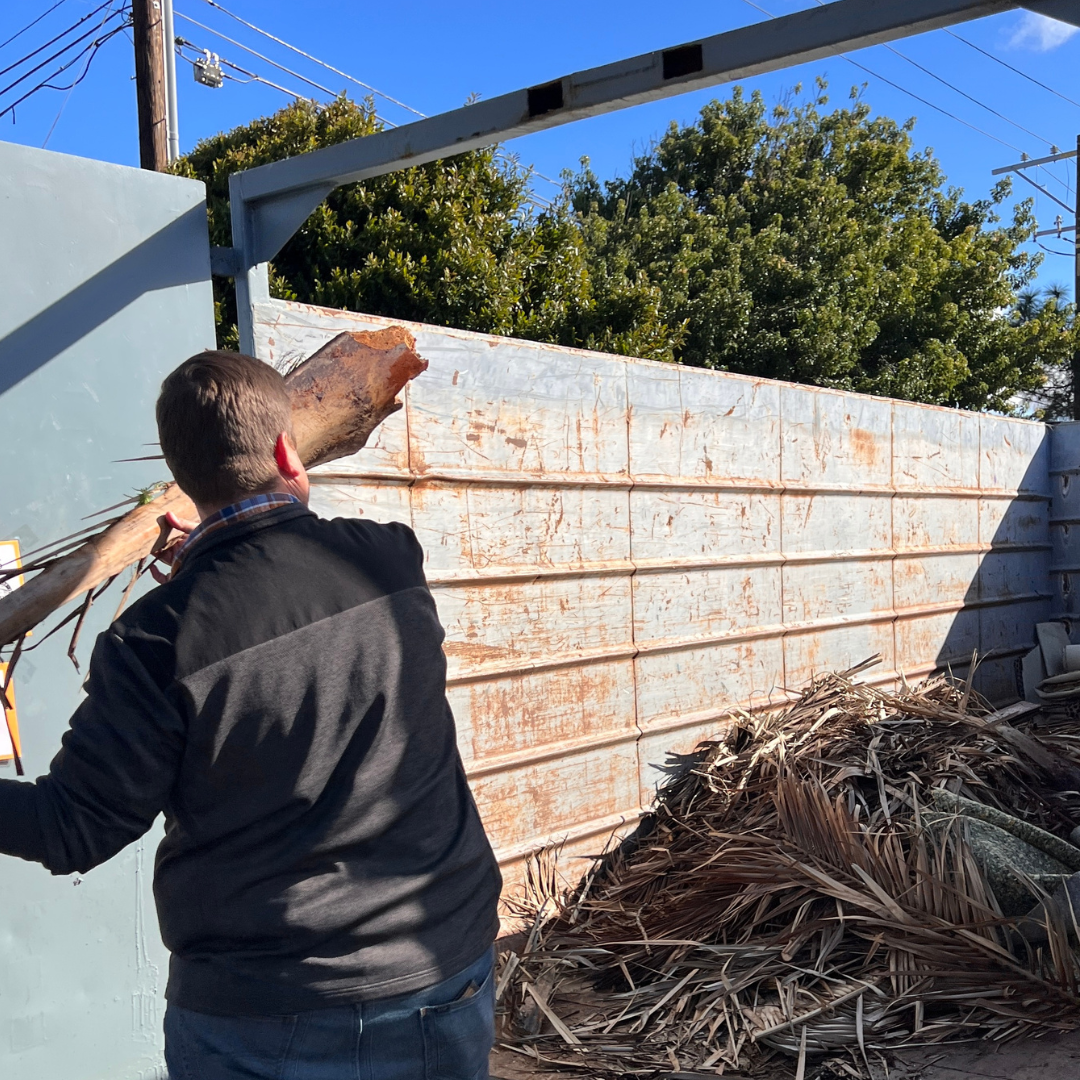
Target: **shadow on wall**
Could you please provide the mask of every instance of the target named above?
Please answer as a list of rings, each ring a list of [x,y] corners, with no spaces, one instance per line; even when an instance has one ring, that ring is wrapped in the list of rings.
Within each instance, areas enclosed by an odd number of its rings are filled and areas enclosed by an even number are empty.
[[[1077,542],[1080,538],[1080,421],[1057,424],[1051,429],[1049,475],[1051,499],[1049,532],[1051,549],[1049,577],[1052,596],[1052,618],[1064,620],[1074,642],[1080,641],[1080,559],[1077,554]]]
[[[977,498],[977,522],[973,513],[968,521],[955,522],[959,548],[971,541],[978,566],[970,580],[937,657],[938,666],[966,679],[974,653],[980,658],[973,687],[998,707],[1024,697],[1019,667],[1023,655],[1036,645],[1035,625],[1054,616],[1051,564],[1051,444],[1054,429],[1046,429],[1048,435],[1032,458],[1018,484],[1013,480],[1015,495],[990,487]]]
[[[4,393],[106,322],[144,294],[173,287],[205,283],[209,277],[206,249],[191,243],[191,237],[205,227],[205,207],[200,203],[130,250],[45,309],[0,339],[0,394]]]

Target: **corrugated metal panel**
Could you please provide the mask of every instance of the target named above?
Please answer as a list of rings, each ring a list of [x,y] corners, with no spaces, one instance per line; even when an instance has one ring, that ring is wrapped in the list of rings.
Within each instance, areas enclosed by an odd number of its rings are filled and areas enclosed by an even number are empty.
[[[1075,624],[1080,618],[1080,555],[1077,550],[1080,537],[1080,422],[1057,424],[1050,431],[1050,481],[1052,500],[1049,510],[1050,531],[1052,547],[1050,576],[1055,615],[1069,619]]]
[[[523,856],[560,837],[571,852],[596,851],[619,822],[631,824],[648,804],[671,754],[685,753],[723,726],[725,710],[777,703],[816,672],[883,655],[875,680],[920,676],[947,662],[963,668],[975,650],[996,652],[983,666],[982,687],[998,697],[1012,696],[1014,660],[1049,609],[1046,427],[1042,425],[415,325],[419,350],[432,367],[408,388],[405,409],[380,428],[376,446],[319,471],[314,506],[325,512],[362,513],[410,522],[427,550],[428,572],[447,631],[450,692],[473,790],[512,884]],[[274,301],[260,311],[259,352],[279,365],[309,353],[337,331],[386,326],[388,320]]]

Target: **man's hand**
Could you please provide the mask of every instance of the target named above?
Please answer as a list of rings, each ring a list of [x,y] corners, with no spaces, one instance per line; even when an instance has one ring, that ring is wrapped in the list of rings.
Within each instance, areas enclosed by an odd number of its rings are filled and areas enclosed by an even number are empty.
[[[153,547],[151,553],[155,560],[171,568],[175,555],[191,531],[195,529],[198,522],[178,517],[171,511],[157,519],[160,530],[158,538]],[[160,584],[169,580],[169,574],[161,571],[152,563],[150,569],[151,576]]]

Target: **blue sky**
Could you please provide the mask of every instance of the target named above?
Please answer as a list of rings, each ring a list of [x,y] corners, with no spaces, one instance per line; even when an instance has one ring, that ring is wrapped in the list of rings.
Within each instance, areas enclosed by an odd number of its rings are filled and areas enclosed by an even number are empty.
[[[336,0],[221,0],[228,10],[427,115],[456,107],[472,94],[488,97],[576,70],[767,19],[746,0],[686,0],[659,5],[652,0],[597,0],[536,6],[488,0],[359,4]],[[943,31],[897,42],[895,46],[932,76],[882,46],[852,54],[853,59],[958,119],[953,119],[838,57],[746,81],[773,102],[799,81],[809,88],[818,74],[828,78],[833,101],[843,104],[852,85],[866,82],[865,98],[875,112],[899,119],[916,116],[915,144],[934,149],[951,181],[972,197],[985,196],[993,182],[991,169],[1019,160],[1021,150],[1033,157],[1076,147],[1080,109],[1011,72]],[[71,91],[39,91],[0,120],[0,138],[125,164],[138,164],[132,45],[122,33],[102,46],[84,80]],[[587,154],[601,178],[626,172],[632,157],[660,135],[670,121],[691,122],[703,103],[730,91],[720,87],[531,135],[508,146],[552,178]],[[365,93],[360,87],[262,37],[205,0],[175,0],[177,34],[267,80],[320,97],[298,74],[332,90]],[[1014,11],[953,28],[964,38],[1079,102],[1080,32],[1029,13]],[[195,84],[188,64],[178,65],[181,150],[205,137],[273,111],[290,99],[282,91],[257,82],[229,82],[215,91]],[[11,43],[0,47],[1,70],[100,6],[103,0],[61,0],[58,7]],[[58,0],[9,0],[0,7],[0,43],[55,5]],[[1072,285],[1071,241],[1051,239],[1043,243],[1064,255],[1047,254],[1039,282]],[[1075,197],[1075,164],[1040,170],[1037,179],[1072,207]],[[814,0],[761,0],[760,7],[778,15],[813,5]],[[1039,194],[1036,208],[1042,226],[1051,227],[1059,207]],[[378,111],[397,124],[413,115],[379,97]],[[53,68],[0,95],[0,111]],[[19,67],[0,77],[0,90],[27,69]],[[539,178],[535,190],[542,196],[555,190]],[[94,28],[107,9],[83,24]],[[933,78],[947,80],[975,102]],[[82,71],[81,63],[57,82]],[[1018,180],[1015,196],[1028,193]],[[269,60],[293,70],[285,74]]]

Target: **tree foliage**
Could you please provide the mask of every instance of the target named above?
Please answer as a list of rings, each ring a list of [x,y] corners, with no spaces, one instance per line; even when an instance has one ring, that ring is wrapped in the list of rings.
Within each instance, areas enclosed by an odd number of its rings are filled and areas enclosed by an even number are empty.
[[[622,274],[602,297],[594,296],[580,228],[564,202],[540,214],[532,205],[528,170],[498,148],[470,152],[338,189],[310,217],[272,262],[271,293],[276,297],[461,328],[670,360],[669,335],[658,316],[659,289],[639,286]],[[228,178],[233,172],[375,132],[381,128],[370,106],[341,98],[324,108],[301,100],[271,116],[201,142],[175,166],[178,173],[207,182],[211,244],[230,245]],[[235,345],[235,297],[230,283],[217,282],[219,341]]]
[[[1005,409],[1015,393],[1035,391],[1072,350],[1069,308],[1063,304],[1044,306],[1025,319],[1007,317],[1040,261],[1020,247],[1034,230],[1030,202],[1021,203],[1003,226],[994,211],[1009,194],[1008,182],[997,185],[988,199],[970,202],[949,187],[933,154],[914,151],[909,124],[872,116],[855,92],[849,107],[827,112],[823,83],[814,98],[802,105],[782,105],[768,114],[759,94],[747,98],[737,88],[729,100],[707,104],[695,125],[671,128],[657,144],[635,161],[630,177],[600,184],[587,168],[574,180],[572,196],[594,265],[625,266],[662,289],[661,313],[668,324],[685,328],[674,354],[683,363],[969,408]]]
[[[601,183],[585,163],[550,207],[536,209],[528,170],[498,148],[472,152],[339,189],[318,209],[273,261],[270,291],[279,297],[456,327],[968,408],[1008,409],[1016,394],[1035,395],[1074,348],[1072,307],[1062,299],[1023,305],[1039,259],[1022,248],[1034,229],[1030,202],[1017,205],[1004,225],[997,215],[1010,190],[1003,182],[985,200],[969,201],[949,186],[933,153],[915,151],[909,124],[874,116],[856,92],[845,108],[830,109],[822,82],[807,101],[797,92],[770,113],[759,94],[711,102],[693,125],[671,127],[653,147],[634,160],[629,176]],[[323,109],[305,101],[200,144],[176,168],[208,183],[212,243],[229,244],[227,177],[235,171],[379,130],[370,106],[341,98]],[[222,340],[235,340],[232,288],[216,283]]]

